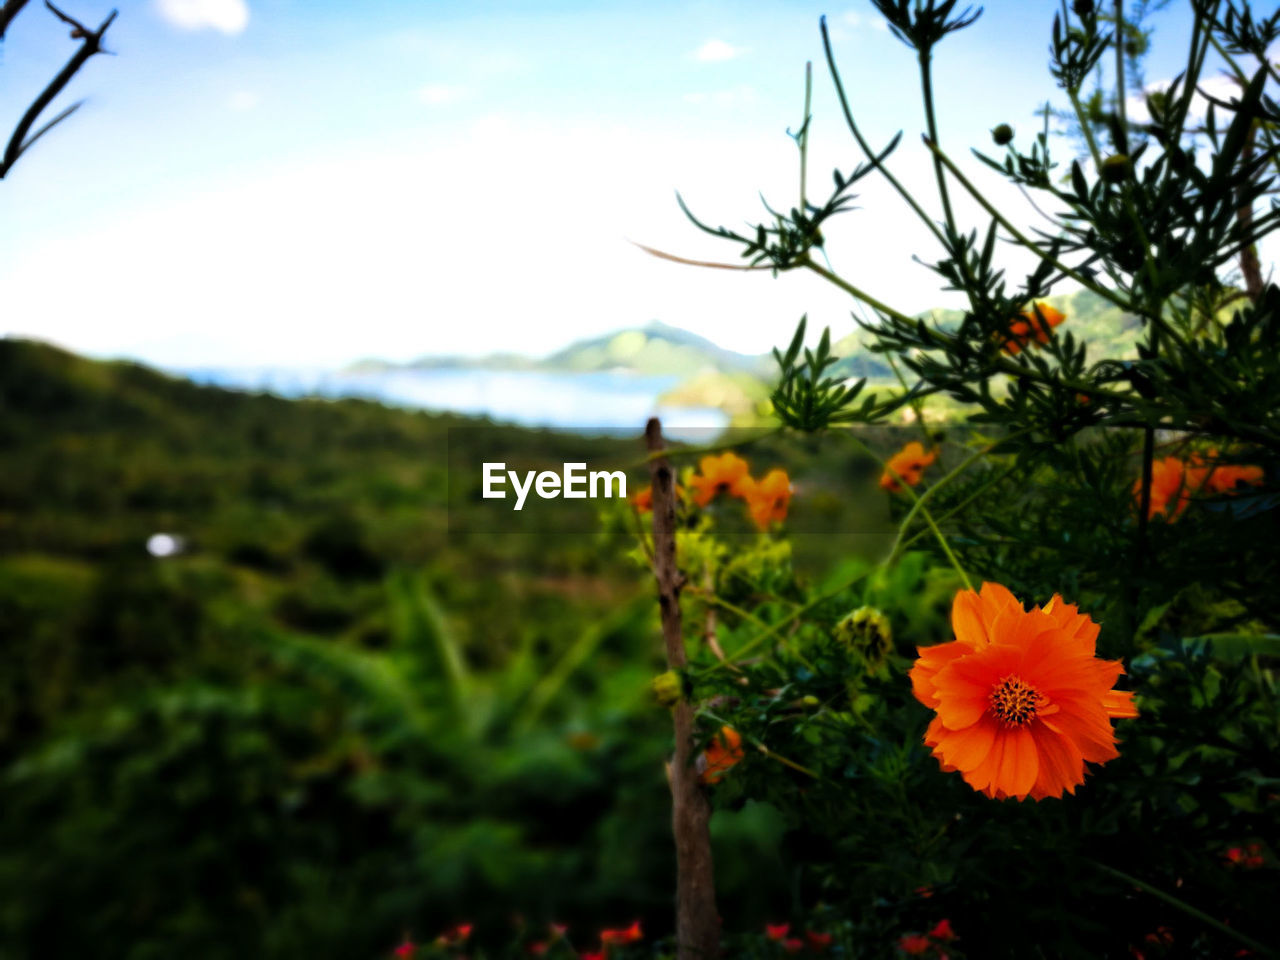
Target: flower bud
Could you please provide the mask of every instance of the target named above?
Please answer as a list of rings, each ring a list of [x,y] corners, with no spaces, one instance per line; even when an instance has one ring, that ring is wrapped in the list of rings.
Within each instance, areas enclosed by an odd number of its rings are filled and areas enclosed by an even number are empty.
[[[864,606],[849,614],[836,625],[836,637],[862,659],[873,671],[883,664],[893,649],[891,623],[884,613],[874,607]]]
[[[651,689],[655,698],[660,705],[668,708],[673,707],[682,700],[684,686],[682,677],[677,671],[671,670],[654,678],[651,682]]]
[[[1074,0],[1073,9],[1077,16],[1084,18],[1090,16],[1094,11],[1094,4],[1093,0]]]
[[[1128,156],[1123,154],[1116,154],[1103,160],[1100,171],[1101,179],[1112,184],[1118,184],[1124,182],[1132,172],[1132,164]]]
[[[1002,123],[992,129],[991,134],[996,145],[1000,146],[1004,146],[1008,144],[1012,141],[1014,134],[1012,127],[1006,123]]]

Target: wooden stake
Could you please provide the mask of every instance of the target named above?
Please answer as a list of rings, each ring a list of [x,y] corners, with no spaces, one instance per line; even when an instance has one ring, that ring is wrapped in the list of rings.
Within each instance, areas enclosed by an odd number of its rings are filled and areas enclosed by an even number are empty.
[[[694,714],[692,705],[682,698],[673,710],[675,734],[675,752],[670,772],[673,807],[673,828],[677,860],[676,918],[677,960],[716,960],[719,955],[719,918],[715,900],[713,863],[709,832],[710,804],[694,767]],[[687,663],[679,595],[683,581],[676,564],[674,475],[667,457],[650,459],[655,574],[657,582],[662,627],[669,669],[682,671]],[[649,419],[645,433],[647,448],[652,453],[660,453],[665,447],[658,418]]]

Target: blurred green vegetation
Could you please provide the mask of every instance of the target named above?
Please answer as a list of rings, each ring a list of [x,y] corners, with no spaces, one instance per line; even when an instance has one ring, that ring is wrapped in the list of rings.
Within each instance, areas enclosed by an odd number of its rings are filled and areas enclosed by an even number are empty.
[[[667,918],[672,870],[663,769],[667,718],[647,704],[647,680],[661,665],[645,584],[628,564],[586,537],[446,535],[446,431],[467,421],[351,401],[288,401],[194,386],[136,365],[88,361],[37,343],[0,340],[0,636],[6,668],[0,675],[0,956],[379,956],[406,930],[424,938],[462,919],[477,922],[477,937],[508,935],[513,914],[585,925],[643,918],[657,929]],[[510,444],[554,456],[553,435],[512,429]],[[160,531],[182,539],[180,553],[149,556],[146,541]]]

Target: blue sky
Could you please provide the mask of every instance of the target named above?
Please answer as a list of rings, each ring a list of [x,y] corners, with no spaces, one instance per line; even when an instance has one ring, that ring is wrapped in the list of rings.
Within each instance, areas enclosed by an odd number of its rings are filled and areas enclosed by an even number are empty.
[[[335,365],[370,356],[398,360],[440,353],[549,352],[576,338],[658,319],[694,330],[732,348],[758,352],[786,339],[801,313],[841,334],[852,328],[847,299],[816,278],[701,270],[651,259],[628,239],[698,258],[734,260],[736,250],[692,230],[675,206],[676,188],[709,220],[739,225],[760,212],[757,189],[789,207],[796,195],[796,150],[784,131],[801,121],[804,62],[816,61],[810,183],[825,190],[833,165],[851,169],[859,155],[840,119],[823,59],[817,18],[826,13],[858,120],[875,143],[906,130],[895,168],[937,206],[919,134],[923,126],[913,54],[884,30],[869,2],[558,3],[283,0],[139,0],[125,3],[107,38],[117,56],[94,58],[61,100],[87,99],[80,112],[31,151],[0,185],[0,283],[7,294],[0,332],[36,336],[94,355],[135,357],[163,364]],[[1038,129],[1032,111],[1056,92],[1045,68],[1054,2],[994,0],[978,23],[939,47],[936,68],[942,142],[1021,221],[1035,218],[1015,192],[1002,189],[965,156],[967,146],[989,147],[989,128],[1007,120],[1027,139]],[[882,185],[867,182],[856,210],[828,233],[831,262],[850,279],[906,311],[947,303],[935,277],[910,258],[929,251],[927,236]],[[9,123],[73,50],[64,27],[33,3],[12,25],[0,59],[0,115]],[[1173,10],[1160,18],[1148,80],[1168,79],[1185,53],[1187,17]],[[95,0],[67,0],[68,12],[96,23],[109,9]],[[975,207],[959,205],[966,222],[980,226]]]

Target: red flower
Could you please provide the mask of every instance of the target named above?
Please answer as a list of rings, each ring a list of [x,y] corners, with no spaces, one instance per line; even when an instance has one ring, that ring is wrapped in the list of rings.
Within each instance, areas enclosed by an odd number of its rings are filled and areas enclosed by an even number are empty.
[[[898,948],[908,955],[913,956],[918,956],[924,954],[931,949],[931,942],[927,936],[919,934],[913,934],[902,937],[898,942]]]
[[[534,956],[541,956],[545,955],[548,949],[548,943],[544,941],[540,941],[532,944],[527,948],[529,953]]]
[[[640,921],[636,920],[629,928],[615,929],[606,929],[601,932],[601,941],[603,945],[624,945],[640,941],[643,937]]]
[[[1227,850],[1224,856],[1230,866],[1241,866],[1247,869],[1253,869],[1263,866],[1264,862],[1261,843],[1252,842],[1246,848],[1234,847]]]
[[[928,933],[928,936],[936,940],[949,941],[956,939],[956,935],[952,929],[948,919],[944,918]]]
[[[412,957],[418,947],[407,938],[393,950],[393,956],[402,960]]]
[[[810,949],[815,952],[824,952],[830,945],[833,938],[831,934],[809,931],[804,934],[809,944]]]
[[[804,946],[804,941],[797,938],[789,938],[782,941],[781,945],[784,951],[790,954],[794,954],[800,952]]]
[[[583,951],[578,954],[578,960],[606,960],[606,954],[603,949],[599,951]]]
[[[1169,927],[1161,925],[1155,931],[1146,935],[1144,939],[1147,942],[1160,945],[1171,945],[1174,941],[1174,937]]]
[[[785,939],[789,933],[790,927],[789,923],[774,925],[768,923],[765,927],[766,935],[770,940],[780,941]]]

